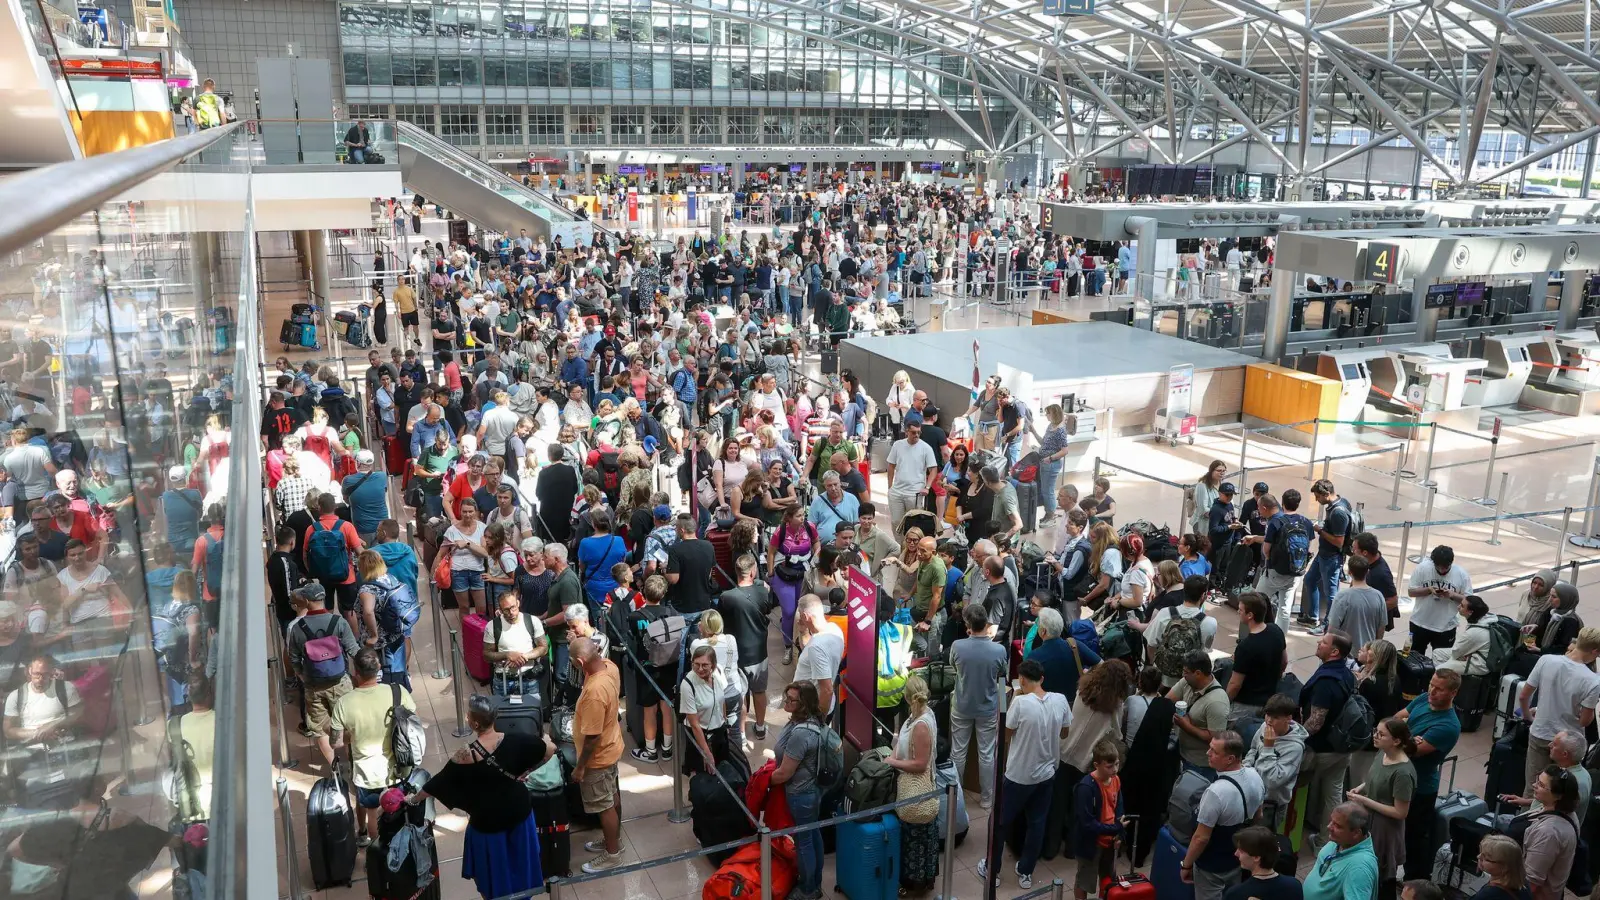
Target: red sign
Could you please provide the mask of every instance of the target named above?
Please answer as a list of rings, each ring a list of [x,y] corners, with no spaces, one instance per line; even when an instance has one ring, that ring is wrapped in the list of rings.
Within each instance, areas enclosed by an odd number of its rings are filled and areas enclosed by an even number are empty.
[[[163,78],[161,61],[151,60],[80,58],[67,58],[61,60],[63,71],[68,74],[77,75],[111,77]]]
[[[845,696],[843,736],[862,752],[872,747],[874,716],[877,692],[877,637],[876,604],[878,587],[867,575],[852,567],[849,571],[846,605],[848,622],[845,637],[847,663],[844,675],[850,689]]]
[[[529,157],[527,162],[531,165],[550,164],[558,164],[562,162],[560,159],[551,157]]]
[[[630,188],[628,192],[627,201],[628,221],[637,223],[639,219],[638,212],[638,193],[637,188]]]

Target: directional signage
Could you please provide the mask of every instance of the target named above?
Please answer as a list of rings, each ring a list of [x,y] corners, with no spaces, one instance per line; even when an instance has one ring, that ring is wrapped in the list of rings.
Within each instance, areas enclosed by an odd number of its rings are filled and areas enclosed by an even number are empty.
[[[1389,284],[1395,283],[1398,279],[1398,272],[1400,260],[1400,249],[1398,245],[1390,243],[1370,242],[1367,247],[1363,278],[1368,281]]]
[[[1043,12],[1047,15],[1092,15],[1095,11],[1095,5],[1094,0],[1044,0]]]

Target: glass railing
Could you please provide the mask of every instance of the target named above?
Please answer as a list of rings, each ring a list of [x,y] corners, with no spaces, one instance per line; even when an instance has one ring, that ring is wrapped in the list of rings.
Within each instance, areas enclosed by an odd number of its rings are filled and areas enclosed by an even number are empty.
[[[395,124],[387,121],[375,120],[365,121],[366,137],[365,142],[354,130],[357,122],[353,120],[263,119],[253,123],[259,133],[259,149],[255,160],[267,165],[336,164],[378,164],[395,166],[399,164]]]
[[[253,239],[244,128],[228,127],[10,177],[0,188],[0,278],[6,325],[0,335],[0,394],[11,425],[0,460],[13,487],[0,490],[0,535],[14,559],[0,584],[0,687],[8,710],[0,743],[0,832],[26,862],[28,877],[65,884],[71,896],[191,895],[244,896],[250,867],[276,889],[266,745],[245,735],[268,734],[262,540],[257,412],[259,394]],[[182,180],[199,171],[238,173],[241,191],[202,191]],[[111,202],[112,197],[161,173],[161,201]],[[221,218],[227,230],[199,233],[179,229]]]

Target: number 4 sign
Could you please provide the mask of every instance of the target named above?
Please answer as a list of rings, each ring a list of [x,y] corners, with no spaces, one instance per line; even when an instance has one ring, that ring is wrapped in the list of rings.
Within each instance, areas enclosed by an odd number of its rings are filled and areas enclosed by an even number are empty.
[[[1363,276],[1367,281],[1391,284],[1397,283],[1400,258],[1400,247],[1394,244],[1373,242],[1368,245],[1366,252],[1366,263]]]

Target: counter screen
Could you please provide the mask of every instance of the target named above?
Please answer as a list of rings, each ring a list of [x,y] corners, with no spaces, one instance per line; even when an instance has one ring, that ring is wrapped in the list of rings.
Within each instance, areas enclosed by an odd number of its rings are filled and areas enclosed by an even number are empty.
[[[1482,282],[1463,282],[1458,285],[1455,301],[1456,306],[1470,306],[1484,303],[1486,295],[1486,284]]]
[[[1345,381],[1355,381],[1360,380],[1360,375],[1359,366],[1355,364],[1344,364],[1342,367],[1342,376]]]

